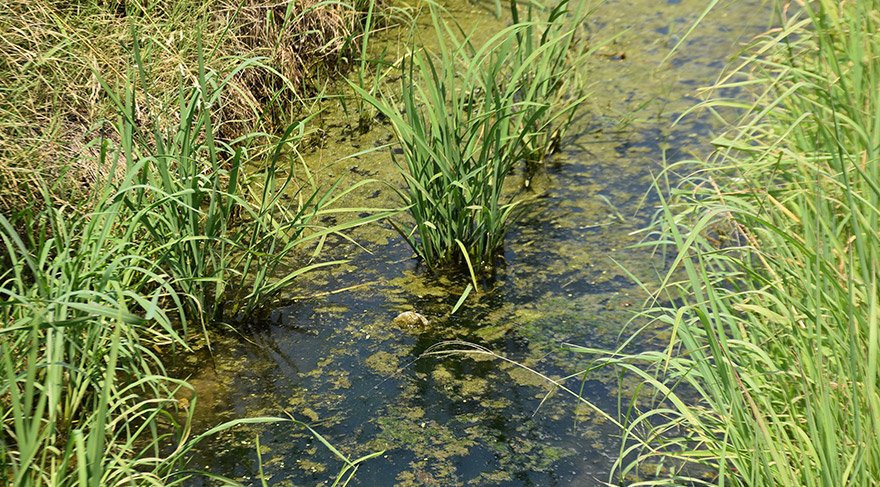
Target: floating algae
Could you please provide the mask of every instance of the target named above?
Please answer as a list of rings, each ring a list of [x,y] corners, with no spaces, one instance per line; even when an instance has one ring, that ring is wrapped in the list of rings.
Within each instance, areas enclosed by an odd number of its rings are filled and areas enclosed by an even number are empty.
[[[228,337],[215,350],[215,372],[196,368],[197,389],[210,390],[210,379],[220,382],[200,423],[258,414],[288,414],[310,423],[339,450],[353,458],[385,448],[385,454],[362,465],[356,477],[360,485],[593,485],[606,478],[619,448],[619,433],[601,414],[564,394],[546,379],[487,354],[422,355],[440,342],[471,342],[556,379],[584,370],[589,357],[570,352],[563,343],[612,348],[646,296],[627,274],[650,281],[666,263],[646,250],[632,247],[642,236],[636,233],[652,216],[651,182],[665,159],[675,162],[710,149],[701,144],[712,130],[707,118],[689,117],[673,127],[671,123],[694,103],[694,89],[715,80],[718,60],[732,55],[745,27],[765,17],[758,1],[731,2],[725,14],[709,18],[675,58],[656,70],[667,53],[671,34],[685,30],[704,8],[703,1],[610,0],[602,3],[592,21],[597,38],[620,34],[588,67],[594,90],[587,109],[563,149],[532,182],[538,202],[506,238],[504,261],[454,315],[449,314],[470,279],[466,274],[433,275],[422,268],[390,225],[376,224],[351,233],[371,253],[328,239],[325,257],[350,259],[347,265],[306,277],[297,299],[275,311],[267,323],[256,324],[244,338]],[[313,486],[327,481],[340,466],[339,460],[308,433],[298,428],[271,426],[262,429],[261,443],[270,447],[262,461],[271,481]],[[378,126],[360,140],[328,144],[306,160],[316,177],[352,182],[367,177],[393,182],[398,180],[386,150],[338,161],[360,147],[388,143],[388,129]],[[254,429],[226,434],[203,444],[196,465],[255,484]],[[604,370],[573,382],[591,402],[616,415],[617,394],[630,395],[640,384],[635,378]],[[379,184],[358,189],[346,206],[393,207],[394,191]],[[492,18],[480,5],[452,5],[467,31]],[[431,319],[429,324],[409,327],[393,321],[400,313],[415,310]],[[634,347],[658,346],[668,335],[668,329],[649,330]]]

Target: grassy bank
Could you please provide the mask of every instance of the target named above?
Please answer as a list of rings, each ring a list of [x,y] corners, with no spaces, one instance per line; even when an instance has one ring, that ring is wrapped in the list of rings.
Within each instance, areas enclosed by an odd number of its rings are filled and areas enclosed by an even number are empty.
[[[719,149],[712,159],[672,165],[660,180],[662,203],[651,243],[669,254],[672,265],[647,315],[671,328],[673,336],[665,350],[605,357],[602,361],[641,376],[647,386],[626,416],[628,446],[621,453],[614,477],[619,481],[638,477],[658,484],[797,485],[873,485],[880,482],[880,391],[880,354],[880,152],[880,50],[878,1],[844,2],[818,0],[799,8],[784,1],[776,5],[781,27],[764,33],[717,85],[707,107],[744,112],[715,143]],[[753,97],[750,104],[742,102],[742,92]],[[737,99],[722,98],[725,93],[737,93]]]
[[[247,319],[260,312],[303,273],[334,263],[320,260],[318,254],[325,237],[383,216],[375,213],[324,228],[321,217],[331,207],[337,216],[350,212],[336,202],[358,186],[319,189],[298,178],[299,150],[313,104],[305,100],[344,68],[363,30],[361,5],[334,3],[219,2],[14,2],[0,14],[4,45],[0,51],[2,134],[0,138],[0,351],[0,480],[11,485],[159,485],[188,483],[196,473],[187,469],[189,450],[205,436],[239,424],[290,420],[277,418],[244,419],[221,425],[195,438],[189,424],[198,400],[187,382],[167,375],[161,357],[172,350],[187,351],[195,335],[208,339],[208,325]],[[356,470],[356,462],[345,461],[345,476]],[[312,257],[292,259],[308,249]]]
[[[196,402],[187,382],[167,376],[160,356],[171,349],[187,350],[195,332],[208,337],[207,324],[249,319],[301,274],[336,262],[302,260],[291,266],[293,252],[316,246],[327,236],[384,216],[380,212],[326,228],[319,225],[320,216],[347,191],[293,189],[296,145],[303,132],[303,123],[291,125],[271,147],[262,147],[251,157],[246,146],[233,149],[217,142],[214,111],[223,83],[215,84],[199,56],[198,85],[179,88],[178,122],[169,130],[159,120],[137,121],[135,83],[128,83],[126,91],[107,91],[120,112],[115,130],[120,142],[101,141],[97,162],[114,175],[91,186],[84,202],[57,205],[49,187],[40,186],[44,203],[18,214],[19,231],[7,217],[0,215],[4,267],[0,278],[3,366],[0,400],[3,404],[0,455],[3,460],[2,477],[15,485],[94,485],[144,483],[173,484],[187,481],[193,474],[185,470],[188,450],[199,440],[190,438],[190,417]],[[244,422],[278,421],[271,418],[241,420],[214,428],[214,432]],[[336,206],[334,214],[353,211]]]
[[[137,2],[92,0],[83,2],[24,1],[14,0],[0,12],[0,28],[4,41],[0,54],[0,210],[9,215],[40,199],[38,187],[48,184],[58,202],[79,198],[108,175],[109,168],[97,165],[99,148],[95,140],[103,137],[120,140],[111,123],[119,107],[108,97],[102,81],[115,90],[129,82],[134,65],[135,38],[142,45],[135,114],[138,124],[159,119],[164,130],[176,124],[179,87],[198,85],[200,60],[215,82],[224,84],[214,108],[214,128],[220,141],[233,143],[240,137],[256,133],[278,134],[301,117],[313,103],[308,99],[357,60],[359,43],[364,34],[364,16],[371,2],[272,2],[225,0],[198,2],[183,0]]]

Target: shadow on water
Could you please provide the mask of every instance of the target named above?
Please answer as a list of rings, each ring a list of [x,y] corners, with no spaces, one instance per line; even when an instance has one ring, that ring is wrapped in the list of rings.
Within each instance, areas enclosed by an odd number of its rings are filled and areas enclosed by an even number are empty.
[[[467,282],[462,277],[434,277],[420,269],[409,248],[388,228],[370,228],[354,233],[372,253],[349,248],[351,263],[316,275],[300,292],[314,297],[297,299],[235,336],[216,337],[214,366],[203,356],[184,358],[199,396],[199,425],[245,416],[290,414],[309,423],[339,449],[354,457],[386,448],[386,455],[363,464],[356,477],[357,485],[594,485],[606,478],[619,449],[616,430],[593,411],[561,393],[554,394],[542,378],[500,360],[471,355],[418,358],[425,350],[443,340],[467,340],[556,378],[582,370],[586,359],[567,352],[562,343],[613,348],[644,297],[618,264],[648,281],[664,263],[644,250],[630,248],[653,211],[652,178],[662,167],[663,151],[670,162],[706,153],[712,126],[706,116],[692,116],[674,127],[671,122],[696,102],[695,89],[711,83],[742,41],[759,30],[767,18],[760,1],[735,1],[707,21],[672,61],[658,68],[662,59],[704,7],[704,1],[608,0],[591,20],[597,38],[623,32],[588,68],[594,81],[593,96],[563,152],[555,156],[535,183],[544,196],[506,240],[505,264],[479,296],[473,296],[454,317],[448,314]],[[259,430],[265,471],[273,484],[314,485],[330,480],[341,465],[319,442],[303,431],[282,423]],[[232,430],[202,445],[194,466],[253,483],[258,467],[253,441],[256,430]],[[592,373],[582,385],[585,397],[615,415],[618,394],[634,386],[609,372]],[[350,171],[381,178],[391,174],[388,159],[363,159]],[[416,310],[432,319],[428,326],[396,325],[392,318],[406,310]],[[664,339],[665,330],[655,330],[636,346],[645,347]],[[372,189],[363,198],[388,198]]]

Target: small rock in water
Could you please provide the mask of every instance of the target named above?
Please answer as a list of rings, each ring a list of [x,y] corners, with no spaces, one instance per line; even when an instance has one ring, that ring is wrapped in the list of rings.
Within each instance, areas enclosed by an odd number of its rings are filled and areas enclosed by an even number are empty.
[[[407,311],[400,314],[392,320],[392,324],[402,327],[412,327],[425,326],[429,324],[429,320],[425,316],[413,311]]]

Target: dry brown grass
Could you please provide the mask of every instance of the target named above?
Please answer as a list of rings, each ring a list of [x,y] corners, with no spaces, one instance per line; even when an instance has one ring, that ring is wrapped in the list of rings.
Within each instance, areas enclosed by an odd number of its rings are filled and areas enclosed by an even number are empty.
[[[198,74],[198,36],[201,32],[206,68],[218,81],[231,73],[246,58],[255,62],[232,77],[216,107],[218,134],[228,141],[251,131],[274,132],[298,118],[304,105],[303,98],[349,63],[350,42],[358,36],[360,8],[356,3],[278,0],[162,0],[151,2],[116,0],[57,1],[51,0],[9,0],[0,12],[0,211],[7,215],[36,198],[35,190],[42,184],[54,185],[63,199],[88,189],[96,180],[107,176],[108,168],[97,166],[97,137],[117,138],[107,122],[115,119],[116,112],[99,81],[98,73],[115,89],[135,78],[149,88],[138,92],[138,119],[160,120],[160,125],[174,126],[179,87],[196,85]],[[136,30],[147,70],[137,74],[132,56]]]

